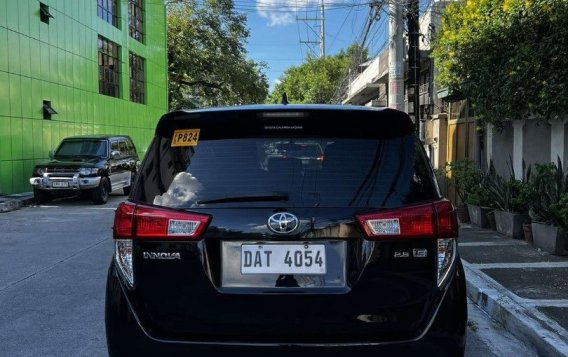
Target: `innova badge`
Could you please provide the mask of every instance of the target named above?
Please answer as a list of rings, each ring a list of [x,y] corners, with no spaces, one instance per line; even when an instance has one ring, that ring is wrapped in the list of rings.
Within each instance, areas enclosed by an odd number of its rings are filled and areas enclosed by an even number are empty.
[[[299,225],[299,220],[295,215],[288,213],[276,213],[269,217],[268,222],[268,228],[273,232],[281,234],[290,233],[296,229]]]

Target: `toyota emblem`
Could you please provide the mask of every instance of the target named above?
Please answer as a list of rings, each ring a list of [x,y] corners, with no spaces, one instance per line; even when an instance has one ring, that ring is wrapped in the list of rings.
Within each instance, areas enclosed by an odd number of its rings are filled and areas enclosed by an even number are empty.
[[[299,220],[295,215],[288,213],[276,213],[269,217],[268,222],[268,228],[272,231],[276,233],[289,233],[293,231],[297,228],[299,224]]]

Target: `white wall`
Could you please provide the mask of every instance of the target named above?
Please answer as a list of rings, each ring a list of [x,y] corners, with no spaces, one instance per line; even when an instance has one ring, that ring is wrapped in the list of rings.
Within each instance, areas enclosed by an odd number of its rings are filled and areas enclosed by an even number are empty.
[[[523,152],[523,158],[527,167],[536,163],[545,163],[549,161],[551,157],[551,127],[548,123],[535,120],[527,120],[524,129]]]
[[[508,166],[513,156],[513,128],[511,123],[505,123],[503,130],[493,129],[493,133],[491,153],[490,159],[492,160],[498,174],[507,178],[510,172]],[[485,142],[488,142],[486,138]]]
[[[568,164],[568,140],[566,140],[568,133],[568,128],[565,121],[558,120],[547,122],[534,119],[526,119],[523,126],[519,120],[515,125],[517,128],[522,127],[522,138],[515,139],[514,134],[515,130],[511,122],[505,123],[503,130],[494,129],[492,138],[490,132],[490,126],[487,126],[485,142],[487,146],[487,159],[491,158],[498,174],[508,178],[510,171],[509,167],[516,157],[522,159],[527,167],[536,163],[556,162],[559,155],[565,168]],[[514,147],[516,141],[522,149],[515,153]],[[515,169],[517,178],[521,177],[520,170]]]

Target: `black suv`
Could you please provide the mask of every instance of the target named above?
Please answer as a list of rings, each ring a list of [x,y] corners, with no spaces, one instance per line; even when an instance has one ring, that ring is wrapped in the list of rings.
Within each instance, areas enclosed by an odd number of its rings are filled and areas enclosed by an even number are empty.
[[[54,152],[50,154],[53,160],[35,166],[30,182],[33,187],[36,203],[46,203],[56,196],[72,195],[79,193],[89,194],[92,201],[96,204],[103,204],[107,202],[109,194],[112,190],[122,189],[127,196],[139,165],[139,159],[133,142],[130,137],[119,135],[92,135],[65,138]]]
[[[467,316],[464,273],[457,249],[458,224],[452,204],[441,197],[435,177],[407,114],[389,109],[337,106],[275,105],[170,112],[161,118],[129,199],[117,208],[113,230],[116,250],[108,274],[106,297],[106,330],[109,355],[164,355],[203,352],[212,347],[217,351],[268,353],[270,349],[312,356],[321,350],[327,354],[339,351],[348,355],[357,350],[407,355],[460,356],[464,352]],[[288,155],[299,147],[318,149],[302,151],[302,155]]]

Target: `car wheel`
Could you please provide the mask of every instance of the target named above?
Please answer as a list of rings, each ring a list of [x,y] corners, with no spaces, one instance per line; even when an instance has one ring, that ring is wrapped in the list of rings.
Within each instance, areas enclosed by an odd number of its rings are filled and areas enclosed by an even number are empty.
[[[50,193],[46,191],[34,188],[34,197],[37,204],[40,204],[50,202],[52,199],[52,197]]]
[[[110,190],[110,186],[109,181],[107,177],[101,177],[101,179],[98,187],[92,190],[91,195],[91,200],[96,204],[105,204],[107,201],[109,196]]]

